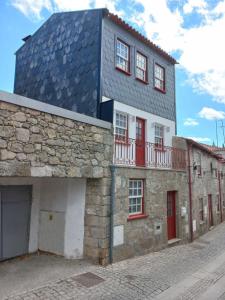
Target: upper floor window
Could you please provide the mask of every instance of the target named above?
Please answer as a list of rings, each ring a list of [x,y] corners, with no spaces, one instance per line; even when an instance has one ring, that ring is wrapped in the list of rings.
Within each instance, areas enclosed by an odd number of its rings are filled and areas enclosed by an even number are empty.
[[[119,39],[117,39],[116,56],[116,67],[125,72],[128,73],[130,72],[130,49],[129,45],[128,45]]]
[[[144,195],[143,190],[144,184],[143,180],[130,179],[129,182],[129,215],[143,214],[144,212]]]
[[[116,140],[125,142],[127,140],[128,134],[128,123],[127,114],[122,113],[118,112],[116,112],[116,124],[115,128]]]
[[[155,146],[158,148],[163,148],[164,144],[164,126],[159,124],[155,124]]]
[[[139,52],[137,52],[136,55],[136,78],[139,79],[144,82],[147,82],[147,57],[142,54]]]
[[[165,69],[161,66],[159,64],[155,64],[154,75],[154,84],[155,88],[160,90],[161,91],[165,92]]]
[[[201,176],[202,174],[201,158],[201,153],[199,152],[197,152],[196,159],[197,173],[197,175]]]

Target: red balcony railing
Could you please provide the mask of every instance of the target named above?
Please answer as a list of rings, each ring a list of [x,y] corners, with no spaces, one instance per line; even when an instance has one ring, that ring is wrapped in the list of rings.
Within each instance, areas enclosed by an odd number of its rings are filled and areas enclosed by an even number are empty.
[[[115,137],[114,162],[115,164],[120,165],[137,166],[153,168],[169,169],[184,170],[186,167],[186,151],[184,150],[172,147],[166,146],[161,147],[157,146],[153,143],[147,142],[143,145],[138,144],[136,140],[128,138],[124,141],[125,140],[119,140]],[[140,160],[139,155],[143,155],[144,152],[145,158]],[[145,164],[141,165],[137,163],[144,160]],[[143,147],[142,151],[139,150]]]

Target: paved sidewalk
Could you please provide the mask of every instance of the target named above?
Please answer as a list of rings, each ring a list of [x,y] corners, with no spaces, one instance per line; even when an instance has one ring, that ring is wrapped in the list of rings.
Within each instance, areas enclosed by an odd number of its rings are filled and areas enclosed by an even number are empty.
[[[206,289],[213,295],[213,286],[217,284],[221,286],[225,270],[225,223],[223,223],[193,243],[166,249],[162,251],[116,263],[110,266],[105,267],[85,265],[79,268],[78,273],[74,267],[74,274],[68,276],[64,275],[59,279],[46,282],[29,291],[25,290],[21,293],[16,292],[8,294],[8,300],[43,299],[43,300],[52,299],[100,300],[101,299],[107,300],[152,299],[170,299],[165,297],[167,293],[171,293],[173,300],[182,299],[199,299],[204,296]],[[217,297],[222,297],[222,289]],[[0,298],[3,299],[0,289]],[[213,297],[211,300],[218,299]],[[0,287],[1,285],[1,276],[0,278]]]

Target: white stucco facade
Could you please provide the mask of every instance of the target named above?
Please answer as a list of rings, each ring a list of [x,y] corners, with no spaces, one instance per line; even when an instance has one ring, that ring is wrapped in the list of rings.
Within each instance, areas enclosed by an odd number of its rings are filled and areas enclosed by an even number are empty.
[[[114,119],[113,123],[115,127],[116,119],[116,111],[124,113],[128,115],[128,137],[132,139],[136,139],[136,119],[137,117],[145,120],[145,138],[146,142],[154,143],[155,139],[155,124],[158,124],[163,125],[164,129],[164,142],[165,146],[172,146],[172,137],[175,136],[176,131],[175,126],[175,122],[150,113],[146,112],[116,101],[114,101]]]
[[[32,186],[31,213],[30,220],[29,243],[29,253],[41,250],[50,252],[64,256],[68,258],[83,258],[84,222],[85,203],[86,183],[86,179],[45,178],[0,178],[0,185],[28,185]]]

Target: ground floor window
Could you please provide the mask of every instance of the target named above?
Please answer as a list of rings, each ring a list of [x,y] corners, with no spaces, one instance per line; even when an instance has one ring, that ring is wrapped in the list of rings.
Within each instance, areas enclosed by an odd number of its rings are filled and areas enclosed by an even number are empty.
[[[217,203],[217,212],[220,212],[220,198],[218,194],[216,199]]]
[[[202,221],[204,221],[204,207],[203,198],[200,198],[199,201],[199,219],[200,223]]]
[[[144,195],[143,191],[144,185],[144,181],[140,179],[130,179],[129,182],[129,215],[143,214],[144,210]]]

